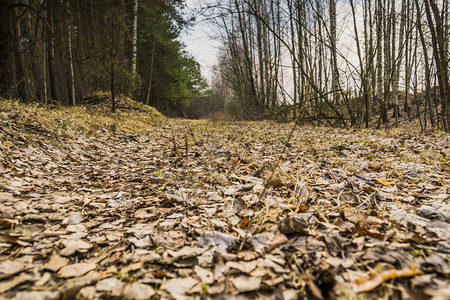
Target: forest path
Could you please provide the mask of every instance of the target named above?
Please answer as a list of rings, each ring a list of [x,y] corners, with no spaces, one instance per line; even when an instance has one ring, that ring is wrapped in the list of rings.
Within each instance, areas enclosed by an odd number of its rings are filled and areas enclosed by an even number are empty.
[[[449,296],[450,255],[450,138],[442,134],[414,134],[402,131],[361,131],[308,127],[297,128],[289,140],[292,125],[266,122],[238,123],[169,120],[143,134],[108,133],[89,136],[74,134],[65,137],[46,132],[32,124],[7,125],[0,130],[2,157],[0,168],[0,229],[0,297],[20,299],[91,299],[117,296],[130,299],[167,298],[198,298],[202,295],[235,298],[274,297],[288,299],[305,296],[310,299],[345,298],[363,292],[404,298],[413,293],[420,293],[425,298],[435,295]]]

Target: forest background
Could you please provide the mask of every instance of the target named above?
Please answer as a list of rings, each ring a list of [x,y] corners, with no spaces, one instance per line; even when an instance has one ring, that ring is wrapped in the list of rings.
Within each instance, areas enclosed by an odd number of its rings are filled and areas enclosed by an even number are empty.
[[[44,103],[56,101],[64,105],[82,104],[83,100],[96,92],[97,97],[102,95],[98,91],[110,93],[109,97],[115,99],[118,94],[130,96],[142,102],[156,107],[167,114],[173,113],[178,106],[199,95],[207,87],[206,80],[201,76],[199,65],[193,57],[185,51],[182,43],[178,40],[181,30],[190,23],[182,14],[185,1],[124,1],[69,1],[49,0],[47,1],[1,1],[0,64],[0,95],[6,98],[19,98],[26,102],[33,101]]]
[[[229,119],[276,119],[284,121],[297,119],[319,125],[346,127],[390,127],[412,122],[424,130],[430,128],[450,131],[449,43],[450,39],[449,1],[443,0],[300,0],[250,0],[202,1],[196,19],[213,25],[215,29],[210,35],[221,44],[210,88],[201,73],[199,63],[186,50],[179,38],[181,32],[196,20],[186,13],[186,2],[182,0],[116,0],[112,1],[28,0],[2,0],[0,4],[0,96],[44,103],[55,101],[65,105],[82,104],[84,99],[97,91],[106,92],[110,100],[122,94],[155,107],[167,115],[206,118],[213,116]]]

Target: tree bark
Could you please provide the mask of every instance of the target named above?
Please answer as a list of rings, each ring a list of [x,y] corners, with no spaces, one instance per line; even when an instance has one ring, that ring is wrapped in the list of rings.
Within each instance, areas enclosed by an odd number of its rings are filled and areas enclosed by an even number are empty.
[[[53,101],[58,99],[56,90],[55,69],[54,60],[55,52],[54,29],[54,19],[53,15],[54,11],[54,0],[48,0],[47,3],[47,44],[48,66],[48,72],[50,88],[50,97]]]
[[[132,54],[131,67],[131,71],[133,74],[136,73],[137,61],[137,51],[138,25],[138,10],[139,2],[138,0],[134,0],[133,21],[133,28],[132,49]]]
[[[432,40],[434,59],[436,64],[440,95],[442,103],[442,117],[443,127],[446,132],[450,132],[450,97],[449,68],[447,50],[445,45],[443,24],[439,9],[435,0],[424,0],[427,19],[431,34]],[[434,23],[433,20],[433,15],[434,17]]]
[[[336,0],[330,0],[329,6],[330,22],[330,44],[332,72],[332,82],[331,86],[333,93],[333,97],[334,103],[337,103],[339,99],[339,91],[338,93],[339,85],[339,74],[337,62],[337,30],[336,25],[337,27],[336,20]]]
[[[383,31],[383,1],[379,0],[377,2],[376,13],[377,31],[376,35],[377,39],[377,47],[376,45],[377,51],[377,97],[380,108],[380,116],[383,123],[387,123],[388,119],[387,120],[386,104],[385,99],[383,93],[383,53],[382,49]]]
[[[31,100],[29,87],[28,83],[28,79],[25,71],[25,67],[23,47],[21,39],[22,34],[21,32],[20,19],[18,11],[18,7],[14,7],[12,13],[13,13],[14,27],[14,53],[16,69],[16,77],[18,84],[17,83],[18,89],[18,95],[21,100],[26,102]]]
[[[153,76],[154,58],[155,46],[155,42],[152,47],[151,59],[150,66],[150,72],[148,89],[146,101],[146,104],[149,105],[150,103],[150,99],[152,86]]]
[[[252,100],[254,107],[257,113],[261,112],[260,111],[260,105],[257,94],[254,75],[253,74],[253,63],[250,56],[250,51],[247,38],[247,35],[245,31],[246,26],[244,23],[244,18],[243,13],[241,10],[240,4],[238,0],[234,0],[234,1],[238,15],[238,19],[240,28],[244,51],[244,58],[246,66],[246,71],[249,81],[250,86],[249,88],[250,96]]]
[[[72,38],[72,22],[71,11],[69,1],[67,1],[67,11],[69,15],[68,21],[68,48],[69,56],[68,60],[69,62],[70,76],[69,81],[70,79],[70,87],[69,91],[71,103],[74,107],[76,104],[75,85],[74,70],[73,59]]]
[[[0,3],[0,95],[5,97],[9,95],[11,97],[11,78],[14,77],[10,75],[14,72],[12,72],[11,45],[10,43],[12,30],[11,17],[9,13],[8,7],[9,1],[5,0],[1,0]]]

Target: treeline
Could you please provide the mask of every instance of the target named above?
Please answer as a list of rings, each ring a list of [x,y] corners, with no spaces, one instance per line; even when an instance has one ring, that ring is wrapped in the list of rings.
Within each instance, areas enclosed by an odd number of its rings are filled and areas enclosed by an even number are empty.
[[[181,104],[199,95],[206,86],[206,81],[201,75],[199,65],[194,58],[184,51],[183,46],[178,40],[181,31],[189,22],[183,17],[184,0],[71,0],[0,0],[0,97],[9,98],[19,98],[24,101],[38,101],[44,103],[56,101],[66,105],[75,105],[84,97],[98,90],[111,92],[114,110],[115,96],[120,93],[131,96],[168,114]]]
[[[449,71],[450,12],[448,0],[338,0],[231,0],[221,1],[211,0],[205,10],[213,15],[223,44],[213,89],[228,109],[247,118],[281,116],[285,118],[295,118],[301,113],[304,120],[333,126],[376,127],[397,125],[400,120],[417,117],[423,129],[431,127],[450,131],[450,92]]]

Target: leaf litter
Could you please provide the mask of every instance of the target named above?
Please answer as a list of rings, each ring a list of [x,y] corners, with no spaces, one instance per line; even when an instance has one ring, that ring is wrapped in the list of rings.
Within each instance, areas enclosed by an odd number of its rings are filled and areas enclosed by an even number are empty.
[[[293,125],[267,122],[237,123],[215,123],[200,121],[167,120],[138,133],[126,131],[103,132],[87,135],[71,130],[54,134],[37,125],[31,131],[9,112],[2,115],[0,182],[0,291],[6,299],[92,299],[118,297],[126,299],[198,299],[204,297],[300,299],[358,299],[385,298],[444,299],[449,297],[450,267],[450,192],[449,135],[412,133],[405,130],[379,131],[300,127],[288,138]]]

